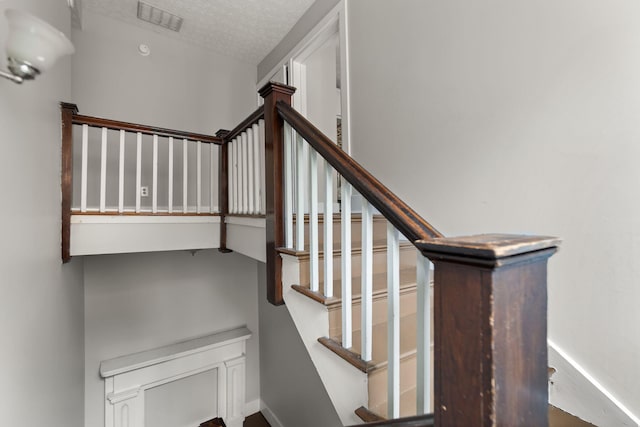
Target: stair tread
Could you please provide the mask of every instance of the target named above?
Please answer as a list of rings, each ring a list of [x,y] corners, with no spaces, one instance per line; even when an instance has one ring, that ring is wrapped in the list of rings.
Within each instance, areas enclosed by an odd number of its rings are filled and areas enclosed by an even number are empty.
[[[310,243],[305,243],[304,250],[299,251],[294,248],[281,247],[276,249],[280,253],[295,256],[301,259],[307,259],[310,255]],[[386,251],[387,245],[386,239],[377,239],[372,242],[374,252]],[[333,245],[333,253],[334,257],[341,256],[342,252],[341,247],[341,242],[338,240],[334,240]],[[405,250],[413,248],[418,251],[412,243],[408,241],[400,241],[399,245],[401,250]],[[357,255],[362,253],[362,249],[360,244],[356,244],[355,246],[352,245],[351,251],[352,255]],[[324,250],[323,245],[319,245],[319,255],[322,260],[324,257]]]

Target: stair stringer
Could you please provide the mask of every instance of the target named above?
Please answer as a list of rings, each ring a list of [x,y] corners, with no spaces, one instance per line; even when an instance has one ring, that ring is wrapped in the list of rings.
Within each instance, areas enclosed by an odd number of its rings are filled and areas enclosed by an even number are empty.
[[[291,286],[299,281],[299,263],[296,257],[282,254],[282,273],[283,297],[288,310],[303,342],[343,425],[359,424],[363,422],[355,415],[354,410],[361,406],[367,406],[368,400],[368,379],[366,374],[333,353],[317,341],[320,337],[329,336],[329,317],[327,308],[292,289]]]

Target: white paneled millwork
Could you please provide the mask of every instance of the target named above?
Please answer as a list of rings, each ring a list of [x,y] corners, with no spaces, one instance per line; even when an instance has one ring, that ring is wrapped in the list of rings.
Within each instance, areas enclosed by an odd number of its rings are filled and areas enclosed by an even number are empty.
[[[251,337],[251,333],[245,326],[138,353],[104,361],[100,364],[100,375],[105,381],[105,393],[104,398],[106,427],[153,427],[145,425],[144,412],[145,393],[149,388],[159,387],[177,380],[208,371],[216,370],[218,381],[217,401],[211,404],[219,409],[217,416],[223,417],[228,427],[241,427],[244,421],[246,340]]]

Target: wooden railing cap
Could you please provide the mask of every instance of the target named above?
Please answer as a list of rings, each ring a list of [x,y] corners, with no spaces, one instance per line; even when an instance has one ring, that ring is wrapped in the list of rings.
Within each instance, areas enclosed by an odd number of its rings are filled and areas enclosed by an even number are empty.
[[[258,92],[262,98],[267,96],[273,92],[277,92],[289,95],[293,95],[297,88],[273,81],[270,81],[264,85]]]
[[[431,239],[417,242],[416,246],[426,255],[447,255],[488,260],[495,260],[556,248],[561,242],[560,238],[548,236],[536,236],[505,234],[484,234],[480,235]]]

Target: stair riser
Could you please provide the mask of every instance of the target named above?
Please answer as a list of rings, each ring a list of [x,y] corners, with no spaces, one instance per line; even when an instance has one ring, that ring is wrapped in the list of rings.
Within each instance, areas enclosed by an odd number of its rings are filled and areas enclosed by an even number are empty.
[[[387,226],[387,222],[385,218],[380,216],[375,216],[373,223],[373,241],[386,239]],[[355,246],[360,246],[362,239],[362,224],[361,219],[359,216],[352,219],[351,226],[351,234],[352,244]],[[334,217],[332,225],[333,237],[333,242],[339,242],[341,239],[341,222],[339,217]],[[318,224],[318,234],[320,245],[324,244],[324,223],[321,217]],[[304,240],[308,245],[309,239],[309,232],[310,228],[308,218],[305,222],[304,231]],[[296,228],[294,222],[294,243],[296,240]]]
[[[368,374],[369,408],[377,407],[384,405],[385,409],[385,413],[379,415],[386,415],[387,389],[387,382],[388,372],[387,368],[382,368]],[[416,378],[417,374],[416,363],[416,356],[412,355],[400,361],[400,393],[416,387]],[[414,414],[415,412],[415,402],[414,404]]]
[[[411,268],[415,269],[418,255],[418,251],[412,246],[404,246],[400,248],[400,269]],[[360,252],[352,254],[352,276],[354,279],[352,285],[352,294],[360,294],[360,282],[362,259]],[[386,250],[379,250],[373,252],[373,274],[384,273],[387,271],[387,254]],[[310,259],[300,259],[300,286],[309,286],[310,280]],[[333,265],[333,272],[334,280],[340,279],[342,273],[341,256],[334,256]],[[324,257],[320,255],[319,277],[320,285],[320,289],[323,289],[322,284],[324,281]],[[339,288],[334,289],[334,295],[339,295]]]
[[[417,307],[416,291],[415,287],[401,293],[400,302],[400,316],[402,317],[415,312]],[[374,299],[373,303],[372,318],[372,324],[376,325],[387,322],[388,305],[386,295],[385,297]],[[330,333],[330,337],[334,338],[342,335],[342,314],[341,305],[330,307],[329,311]],[[352,330],[357,331],[361,329],[361,301],[357,301],[352,304]],[[374,337],[374,340],[379,339],[386,339],[383,337]]]

